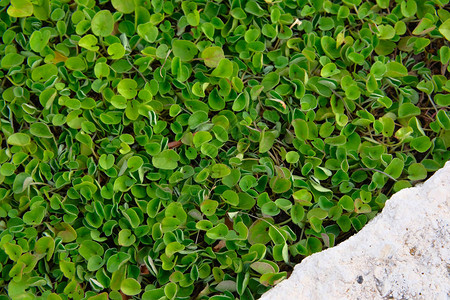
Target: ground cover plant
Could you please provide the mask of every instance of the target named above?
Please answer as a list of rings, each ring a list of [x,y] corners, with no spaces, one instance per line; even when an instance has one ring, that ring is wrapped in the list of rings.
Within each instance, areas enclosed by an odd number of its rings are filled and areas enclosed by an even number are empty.
[[[0,0],[0,115],[0,299],[254,299],[285,278],[303,257],[333,246],[360,229],[381,210],[389,196],[424,179],[450,159],[450,80],[450,14],[448,0],[375,0],[200,1],[156,0]]]

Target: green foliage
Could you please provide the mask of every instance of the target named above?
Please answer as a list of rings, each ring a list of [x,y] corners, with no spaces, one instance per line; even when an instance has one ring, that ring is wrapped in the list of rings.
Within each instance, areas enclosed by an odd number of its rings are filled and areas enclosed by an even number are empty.
[[[286,277],[289,270],[306,256],[336,244],[360,229],[382,209],[391,194],[425,179],[450,159],[450,80],[450,17],[447,0],[244,1],[214,1],[128,0],[94,1],[13,0],[0,2],[0,142],[0,262],[2,299],[123,299],[254,299]]]

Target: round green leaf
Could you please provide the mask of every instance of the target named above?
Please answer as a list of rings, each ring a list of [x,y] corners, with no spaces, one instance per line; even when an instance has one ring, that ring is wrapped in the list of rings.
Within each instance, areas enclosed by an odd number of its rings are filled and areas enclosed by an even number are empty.
[[[45,82],[46,81],[51,77],[57,74],[59,72],[58,71],[57,67],[53,64],[46,64],[41,66],[34,68],[32,72],[31,77],[33,81]]]
[[[426,178],[427,176],[427,171],[423,164],[419,163],[412,163],[408,168],[408,178],[411,180],[422,180]]]
[[[127,79],[122,79],[119,83],[117,87],[118,92],[124,97],[127,99],[131,99],[135,97],[136,97],[137,93],[136,87],[137,89],[137,83],[136,81],[132,79],[126,78]]]
[[[200,206],[201,211],[207,216],[211,216],[214,215],[218,206],[218,202],[213,200],[207,199],[205,200],[204,200]]]
[[[237,206],[239,203],[239,198],[236,192],[235,192],[231,190],[226,190],[222,195],[222,199],[226,202],[233,206]]]
[[[141,286],[139,282],[136,279],[132,278],[125,278],[121,283],[120,288],[121,290],[125,295],[132,296],[139,294],[141,291]]]
[[[129,171],[133,172],[137,171],[144,163],[143,159],[141,157],[137,156],[133,156],[127,161],[127,165],[131,170]]]
[[[183,61],[190,61],[197,55],[198,51],[198,50],[195,44],[189,41],[183,40],[173,40],[172,45],[172,49],[175,56],[179,57]]]
[[[111,58],[114,59],[119,59],[123,57],[125,53],[125,49],[121,43],[115,43],[109,46],[107,51],[110,56],[111,54]]]
[[[126,247],[128,247],[132,245],[136,240],[135,234],[134,236],[131,231],[127,229],[122,229],[119,233],[118,239],[119,245]]]
[[[91,23],[91,27],[92,31],[95,35],[105,37],[111,34],[114,28],[114,19],[110,11],[108,10],[102,10],[98,12],[97,12],[93,18]]]
[[[111,2],[113,6],[116,10],[125,14],[129,14],[135,11],[135,1],[133,0],[111,0]]]
[[[219,77],[222,78],[229,78],[232,76],[233,72],[233,66],[232,62],[225,58],[222,58],[219,62],[217,66],[211,74],[213,76]]]
[[[30,46],[33,51],[37,52],[41,52],[47,45],[49,41],[50,37],[50,31],[46,30],[42,30],[44,31],[34,31],[31,36],[30,39]]]
[[[35,136],[43,138],[52,138],[53,136],[53,135],[48,126],[48,125],[41,123],[34,123],[30,125],[30,133]]]
[[[91,51],[97,51],[99,50],[99,46],[96,46],[98,41],[98,40],[95,36],[91,34],[88,34],[84,36],[78,41],[79,46]]]
[[[15,53],[7,53],[1,60],[1,67],[4,69],[9,69],[15,66],[21,65],[23,62],[25,58],[25,57],[19,54]]]
[[[158,154],[152,157],[152,164],[157,168],[167,170],[172,170],[178,167],[178,162],[180,159],[179,155],[173,150],[169,149],[171,150],[165,150]]]
[[[224,224],[221,223],[214,227],[208,230],[207,230],[206,234],[209,238],[214,239],[220,239],[225,238],[225,237],[228,233],[228,227]]]
[[[147,42],[152,43],[156,41],[158,34],[158,28],[154,25],[150,23],[144,23],[146,24],[142,24],[138,25],[137,29],[138,35],[146,40]]]
[[[28,0],[11,0],[11,4],[8,9],[7,12],[11,17],[20,18],[31,16],[33,12],[33,4]]]
[[[8,144],[18,146],[25,146],[29,145],[31,141],[30,136],[24,133],[15,133],[8,137],[7,142]]]
[[[439,32],[449,41],[450,41],[450,19],[448,19],[443,23],[441,24],[439,28]]]
[[[212,46],[204,49],[201,54],[202,59],[203,58],[205,65],[211,68],[216,68],[219,64],[222,59],[225,58],[224,53],[224,52],[221,47],[216,46]]]
[[[124,264],[131,258],[129,254],[128,253],[118,252],[110,257],[107,262],[107,268],[108,272],[112,273],[120,269],[120,267]]]
[[[386,70],[385,76],[390,77],[403,77],[408,75],[408,72],[406,67],[399,63],[394,61],[387,63],[386,68],[387,72]]]
[[[432,144],[429,137],[427,136],[422,136],[413,139],[410,144],[412,148],[416,150],[421,153],[425,152],[430,148]]]

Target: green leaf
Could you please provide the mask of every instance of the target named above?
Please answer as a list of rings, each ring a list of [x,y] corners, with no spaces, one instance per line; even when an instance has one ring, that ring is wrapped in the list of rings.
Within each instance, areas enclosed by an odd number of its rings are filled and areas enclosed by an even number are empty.
[[[111,154],[105,155],[107,154],[102,154],[99,159],[99,164],[102,168],[106,170],[111,168],[114,164],[115,160],[113,155]]]
[[[218,206],[218,202],[213,200],[207,199],[201,203],[200,208],[201,212],[207,216],[211,216],[215,214]]]
[[[332,38],[328,36],[323,36],[321,39],[321,45],[325,53],[329,58],[334,59],[335,59],[341,56],[340,55],[337,45],[336,41]]]
[[[96,36],[100,36],[104,37],[109,36],[112,32],[114,28],[114,19],[110,11],[108,10],[102,10],[98,12],[97,12],[93,18],[92,17],[91,27],[92,31]]]
[[[410,144],[412,148],[416,150],[421,153],[423,153],[427,151],[431,146],[432,145],[429,137],[427,136],[422,136],[413,139]]]
[[[347,232],[351,229],[351,225],[352,225],[350,220],[348,216],[347,215],[343,215],[339,217],[336,222],[339,226],[343,232]]]
[[[450,130],[450,118],[449,114],[445,111],[443,110],[439,110],[437,114],[437,121],[440,126],[444,129],[446,130]]]
[[[111,99],[111,103],[115,108],[120,109],[125,109],[129,106],[127,105],[128,103],[127,98],[121,95],[114,95]],[[131,96],[134,93],[131,91],[125,91],[127,90],[121,92],[126,93],[130,93]]]
[[[182,9],[186,17],[188,23],[192,26],[197,26],[199,25],[200,17],[199,12],[197,9],[197,5],[195,2],[185,1],[186,2],[182,2]]]
[[[118,92],[124,97],[127,99],[131,99],[135,97],[136,97],[137,93],[136,87],[137,89],[137,83],[135,80],[126,78],[127,79],[122,79],[119,83],[117,87]]]
[[[125,14],[129,14],[134,12],[135,8],[135,1],[133,0],[111,0],[111,2],[114,8],[118,11]]]
[[[175,56],[180,58],[183,61],[190,61],[197,55],[198,51],[198,50],[195,44],[189,41],[183,40],[178,40],[176,39],[172,41],[172,49]]]
[[[251,196],[247,193],[242,192],[238,194],[239,198],[239,204],[238,208],[242,209],[243,210],[249,210],[253,208],[256,202],[255,198]],[[247,187],[248,187],[255,184],[253,180],[249,178],[250,179],[249,183],[247,180],[244,180],[245,184],[243,183],[242,186]]]
[[[129,171],[133,172],[137,171],[144,163],[143,159],[141,157],[137,156],[133,156],[127,161],[127,165],[131,170]]]
[[[276,202],[268,202],[263,205],[262,204],[261,211],[262,213],[269,216],[275,216],[279,214],[280,212],[280,210],[275,203]]]
[[[171,257],[176,253],[185,249],[185,247],[181,244],[179,242],[175,241],[176,242],[172,242],[167,245],[165,251],[166,255],[170,258]]]
[[[245,192],[252,188],[257,184],[257,180],[254,176],[250,175],[246,175],[242,177],[239,183],[239,185],[244,192]]]
[[[321,76],[324,77],[330,77],[332,76],[340,73],[339,69],[337,69],[336,65],[333,63],[328,63],[322,68],[321,72]]]
[[[292,185],[290,180],[285,178],[283,178],[276,176],[278,177],[273,177],[270,181],[270,186],[275,193],[280,194],[285,192],[289,190],[291,186]]]
[[[86,67],[86,65],[83,59],[79,57],[69,57],[65,62],[65,66],[70,70],[75,71],[73,70],[81,71],[85,69]]]
[[[98,40],[94,35],[90,34],[83,36],[78,42],[79,46],[91,51],[95,51],[94,52],[99,50],[99,46],[96,46],[98,42]]]
[[[109,46],[107,51],[110,56],[111,54],[111,58],[114,59],[119,59],[123,57],[125,53],[125,49],[121,43],[115,43]]]
[[[309,191],[305,189],[302,189],[295,192],[294,191],[293,197],[296,203],[298,203],[302,205],[311,205],[312,196],[310,192]]]
[[[308,125],[306,121],[302,119],[296,119],[292,121],[292,123],[296,137],[302,140],[306,140],[308,137],[308,131],[309,133]]]
[[[261,274],[271,273],[275,273],[276,272],[274,266],[268,262],[262,261],[259,261],[252,263],[250,266],[252,269]]]
[[[450,19],[447,19],[446,21],[441,24],[439,28],[439,32],[449,41],[450,41]]]
[[[427,171],[423,164],[419,163],[412,163],[408,168],[408,178],[413,181],[426,179],[427,175]]]
[[[178,164],[178,162],[180,159],[179,155],[173,150],[169,149],[171,150],[165,150],[158,154],[152,157],[152,164],[157,168],[167,170],[172,170],[177,168]]]
[[[398,158],[394,158],[386,168],[384,172],[388,174],[394,178],[395,179],[397,179],[401,175],[403,170],[404,164],[403,160],[402,160]]]
[[[30,133],[35,136],[43,138],[53,138],[53,135],[48,126],[48,125],[41,123],[34,123],[30,125]]]
[[[10,163],[3,163],[0,169],[0,174],[4,176],[11,176],[16,170],[16,166]]]
[[[15,66],[21,65],[23,62],[25,58],[25,57],[17,53],[9,53],[5,55],[4,55],[2,59],[1,60],[1,67],[4,69],[9,69]]]
[[[45,82],[46,81],[58,73],[58,70],[56,66],[52,64],[46,64],[41,66],[34,68],[32,72],[31,77],[33,81]]]
[[[205,131],[198,131],[193,138],[194,147],[199,148],[205,143],[209,142],[212,138],[211,134],[209,132]]]
[[[49,41],[50,37],[50,31],[46,30],[42,30],[44,31],[34,31],[31,36],[30,39],[30,46],[33,51],[37,52],[41,52],[47,45]]]
[[[261,139],[259,145],[259,152],[262,153],[268,152],[272,147],[275,141],[276,137],[275,133],[272,131],[263,131],[261,134]]]
[[[11,0],[11,4],[8,8],[7,13],[12,17],[18,18],[22,18],[30,16],[33,14],[33,4],[28,0]]]
[[[433,22],[429,19],[425,18],[423,19],[422,19],[412,33],[415,35],[422,35],[434,30],[436,27]]]
[[[130,296],[138,295],[141,291],[141,286],[139,282],[136,279],[132,278],[126,278],[121,282],[120,287],[121,290],[125,295]]]
[[[59,262],[59,264],[60,268],[66,278],[71,279],[74,277],[75,273],[75,263],[63,260]]]
[[[406,67],[401,64],[397,62],[392,61],[392,62],[387,63],[386,68],[387,72],[386,70],[385,76],[390,77],[395,77],[393,78],[399,77],[403,77],[408,75],[408,72]]]
[[[338,203],[343,209],[350,212],[354,210],[354,203],[353,199],[349,196],[347,195],[343,195],[345,196],[342,196]]]
[[[25,224],[30,225],[40,225],[45,215],[46,211],[43,207],[37,207],[27,212],[23,215],[23,220]]]
[[[158,28],[154,25],[150,23],[144,23],[146,24],[142,24],[138,25],[137,29],[137,33],[138,33],[140,37],[144,38],[147,42],[151,43],[155,42],[158,36]]]
[[[8,243],[7,243],[3,245],[4,249],[5,252],[12,261],[17,261],[20,257],[22,253],[23,252],[21,247],[19,245]]]
[[[104,252],[104,250],[102,246],[98,243],[94,241],[86,240],[81,243],[79,250],[80,255],[86,259],[87,260],[88,260],[92,257],[97,256],[102,256]]]
[[[88,259],[87,267],[88,271],[92,271],[90,272],[96,271],[101,268],[104,264],[104,262],[102,258],[100,256],[96,255],[91,257]]]
[[[297,152],[293,151],[289,151],[286,155],[286,161],[289,163],[294,164],[298,162],[300,158],[300,156]]]
[[[409,18],[407,17],[411,17],[415,15],[417,11],[417,4],[415,0],[406,0],[401,2],[401,11],[404,17]]]
[[[265,76],[264,77],[261,83],[261,84],[264,88],[264,92],[266,92],[272,89],[279,83],[280,79],[280,75],[274,72],[270,72],[272,73],[269,73]]]
[[[392,39],[395,35],[395,29],[390,25],[380,25],[379,27],[378,25],[379,34],[379,38],[383,40],[388,40]]]
[[[169,299],[175,299],[176,294],[177,296],[178,289],[177,285],[173,282],[170,282],[164,286],[164,292],[165,296]]]
[[[239,203],[239,198],[236,192],[235,192],[231,190],[227,190],[221,195],[223,200],[233,206],[237,206]]]
[[[268,233],[271,225],[271,219],[257,219],[249,228],[249,233],[248,240],[251,245],[258,244],[264,244],[268,243],[271,239]]]
[[[398,112],[398,117],[403,118],[417,116],[421,114],[420,108],[411,103],[402,103],[404,104],[400,105]]]
[[[450,106],[450,94],[439,94],[435,95],[434,99],[437,105],[441,106],[446,107]]]
[[[219,224],[214,227],[208,230],[207,230],[206,234],[208,238],[216,240],[225,238],[228,233],[228,229],[226,225],[224,224]]]
[[[25,147],[23,146],[28,146],[31,142],[30,136],[24,133],[15,133],[8,137],[7,142],[7,143],[11,145],[20,146]]]
[[[115,272],[120,269],[122,265],[123,265],[131,258],[129,254],[128,253],[118,252],[110,257],[107,262],[107,268],[108,272],[112,273]]]
[[[118,239],[119,245],[126,247],[128,247],[132,245],[136,240],[135,234],[134,236],[131,231],[127,229],[122,229],[119,233]]]
[[[46,260],[49,261],[51,258],[53,254],[55,246],[55,244],[54,240],[50,237],[49,237],[43,236],[45,237],[42,237],[38,240],[37,241],[35,245],[35,251],[38,255],[45,256],[46,256]]]
[[[227,59],[223,58],[219,61],[219,62],[217,66],[210,75],[222,78],[230,78],[233,74],[233,66],[232,62]]]
[[[223,50],[219,47],[217,46],[213,46],[204,49],[201,54],[202,59],[204,60],[205,65],[211,68],[217,68],[221,60],[225,58]],[[231,67],[232,69],[232,64]]]
[[[231,172],[230,168],[224,164],[215,164],[211,166],[211,170],[210,174],[211,178],[222,178],[227,176],[232,173]]]
[[[302,221],[305,215],[305,211],[302,205],[298,204],[294,204],[291,209],[291,213],[292,221],[296,224],[300,224]]]

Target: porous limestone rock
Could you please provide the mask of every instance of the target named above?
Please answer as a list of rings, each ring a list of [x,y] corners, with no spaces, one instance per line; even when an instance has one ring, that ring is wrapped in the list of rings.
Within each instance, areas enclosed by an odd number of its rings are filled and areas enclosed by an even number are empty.
[[[450,161],[424,183],[408,189],[404,189],[393,195],[380,214],[367,224],[361,231],[335,247],[309,256],[296,266],[291,276],[263,295],[261,300],[324,299],[435,299],[450,299],[450,251],[449,247],[450,237]]]

